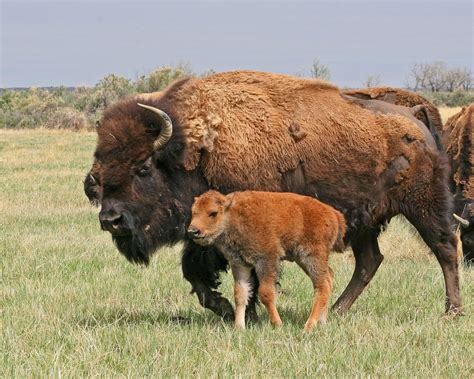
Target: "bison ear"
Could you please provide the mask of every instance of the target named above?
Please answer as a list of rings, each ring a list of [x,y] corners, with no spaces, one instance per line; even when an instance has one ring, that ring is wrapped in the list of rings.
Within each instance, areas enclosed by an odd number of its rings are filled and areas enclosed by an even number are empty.
[[[85,178],[83,183],[84,185],[84,191],[90,202],[92,204],[95,206],[100,206],[101,188],[97,179],[93,176],[91,172],[88,172]]]

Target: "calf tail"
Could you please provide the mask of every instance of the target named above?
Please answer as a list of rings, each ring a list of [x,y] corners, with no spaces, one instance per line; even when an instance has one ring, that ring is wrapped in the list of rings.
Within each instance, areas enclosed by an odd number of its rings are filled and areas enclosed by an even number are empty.
[[[335,251],[339,252],[343,252],[345,248],[345,244],[344,239],[346,232],[346,222],[344,217],[343,214],[337,211],[336,213],[337,219],[338,233],[335,241],[332,248]]]

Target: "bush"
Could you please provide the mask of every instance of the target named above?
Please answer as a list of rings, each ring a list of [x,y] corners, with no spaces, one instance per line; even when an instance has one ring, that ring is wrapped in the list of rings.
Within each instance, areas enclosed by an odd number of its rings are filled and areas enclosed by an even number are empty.
[[[90,123],[88,121],[85,114],[73,108],[69,107],[61,107],[56,109],[44,123],[43,127],[51,129],[66,129],[79,130],[89,128]]]
[[[422,93],[423,96],[432,102],[435,106],[446,106],[451,107],[464,106],[474,102],[474,92],[470,91],[465,91],[461,89],[458,89],[452,92],[426,92]]]
[[[141,76],[138,80],[136,84],[136,89],[138,93],[147,93],[161,91],[165,88],[171,83],[178,79],[188,76],[192,76],[193,74],[191,70],[187,65],[180,64],[175,68],[167,66],[163,66],[153,71],[147,76]]]
[[[120,99],[138,93],[161,91],[172,82],[183,77],[193,75],[191,69],[186,65],[181,64],[176,67],[163,66],[140,78],[135,82],[123,77],[112,74],[107,75],[93,87],[79,87],[72,89],[61,87],[52,89],[7,90],[0,93],[0,128],[32,128],[41,127],[55,129],[63,128],[76,130],[86,128],[93,128],[100,119],[105,108]]]

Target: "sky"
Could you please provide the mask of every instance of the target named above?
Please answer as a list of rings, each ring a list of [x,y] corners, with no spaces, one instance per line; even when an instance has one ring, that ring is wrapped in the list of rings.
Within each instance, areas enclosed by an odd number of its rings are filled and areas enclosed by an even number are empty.
[[[473,46],[474,22],[472,1],[409,0],[393,1],[388,0],[302,1],[114,1],[108,0],[84,1],[10,1],[0,0],[1,36],[0,52],[1,60],[0,87],[64,86],[94,85],[107,74],[114,73],[134,80],[160,66],[187,63],[197,74],[212,69],[216,71],[247,69],[303,75],[308,75],[313,61],[318,59],[330,68],[332,81],[341,86],[362,87],[369,75],[379,75],[383,85],[405,86],[406,77],[414,63],[442,60],[452,67],[464,67],[473,70]]]

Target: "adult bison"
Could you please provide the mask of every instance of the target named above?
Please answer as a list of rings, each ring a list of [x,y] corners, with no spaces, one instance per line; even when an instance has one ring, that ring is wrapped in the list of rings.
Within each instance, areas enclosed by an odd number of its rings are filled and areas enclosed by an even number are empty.
[[[444,128],[443,137],[447,153],[451,163],[451,178],[452,192],[454,193],[455,215],[461,226],[461,237],[464,259],[466,263],[470,264],[474,263],[474,174],[473,170],[474,158],[473,144],[474,122],[474,103],[468,106],[463,108],[460,112],[448,119]]]
[[[422,96],[414,92],[399,88],[385,87],[372,87],[374,88],[344,90],[344,94],[364,100],[376,100],[401,106],[412,108],[423,104],[425,108],[420,107],[413,109],[415,110],[414,114],[416,118],[420,120],[427,126],[431,124],[433,125],[439,135],[441,135],[443,130],[443,123],[438,109],[430,102]]]
[[[102,228],[110,232],[119,250],[131,262],[147,264],[152,253],[161,246],[185,240],[182,262],[183,273],[203,306],[226,318],[233,319],[232,305],[217,292],[220,272],[227,269],[225,258],[210,247],[202,247],[187,239],[185,234],[193,198],[211,188],[225,193],[246,189],[293,192],[313,196],[343,212],[348,222],[346,241],[352,245],[356,261],[354,276],[333,307],[340,312],[347,311],[373,277],[383,259],[377,240],[382,227],[395,215],[402,214],[413,224],[436,256],[444,274],[446,290],[446,312],[461,313],[455,237],[450,229],[451,199],[447,185],[447,165],[445,156],[428,142],[422,130],[407,118],[399,115],[373,113],[343,98],[338,88],[324,82],[258,72],[240,71],[178,81],[157,98],[121,101],[106,110],[100,128],[93,167],[85,182],[85,192],[102,205],[99,217]],[[255,316],[255,295],[248,306],[248,316]]]

